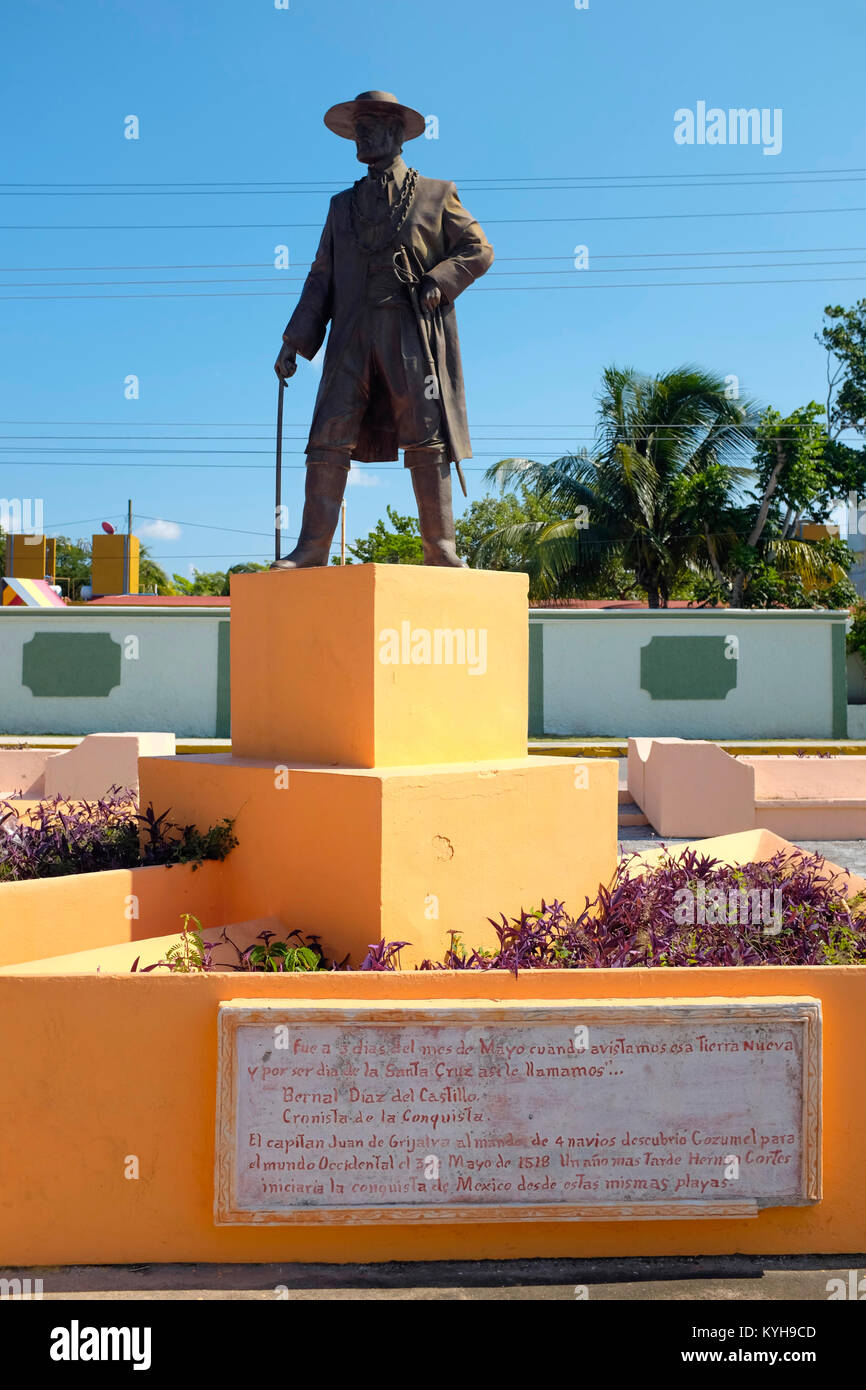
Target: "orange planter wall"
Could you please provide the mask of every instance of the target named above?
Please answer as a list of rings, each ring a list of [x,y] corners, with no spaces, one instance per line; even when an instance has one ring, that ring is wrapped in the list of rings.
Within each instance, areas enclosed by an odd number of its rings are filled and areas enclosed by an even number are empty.
[[[223,914],[224,863],[210,860],[194,870],[191,865],[157,866],[0,884],[0,966],[8,965],[178,932],[184,911],[199,917],[204,927],[222,926],[228,919]],[[128,916],[135,909],[139,916]]]
[[[532,972],[520,976],[455,974],[272,976],[2,976],[0,989],[0,1263],[21,1264],[186,1261],[373,1261],[416,1259],[755,1253],[857,1253],[866,1248],[866,1106],[866,970],[855,967],[791,968],[763,968]],[[215,1227],[212,1218],[218,1002],[233,998],[426,1000],[541,1000],[714,996],[811,995],[822,1000],[824,1039],[824,1199],[814,1208],[767,1209],[751,1220],[560,1223],[443,1226]],[[139,1180],[123,1178],[128,1154],[140,1160]]]

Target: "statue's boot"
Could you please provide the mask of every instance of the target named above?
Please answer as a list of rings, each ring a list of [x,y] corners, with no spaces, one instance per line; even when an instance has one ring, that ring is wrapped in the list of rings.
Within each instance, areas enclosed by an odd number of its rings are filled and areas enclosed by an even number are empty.
[[[301,529],[296,547],[286,557],[272,563],[270,569],[288,569],[324,566],[328,564],[330,548],[336,528],[348,476],[348,468],[334,463],[317,462],[306,467],[305,501]]]
[[[410,467],[418,510],[425,566],[466,567],[456,551],[452,499],[450,462],[432,464],[426,463]]]

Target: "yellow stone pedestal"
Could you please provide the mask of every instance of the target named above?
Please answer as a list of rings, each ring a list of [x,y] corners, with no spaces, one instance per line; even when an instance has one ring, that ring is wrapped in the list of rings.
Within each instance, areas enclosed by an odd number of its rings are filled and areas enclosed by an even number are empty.
[[[232,741],[234,754],[328,765],[371,767],[525,756],[528,714],[527,576],[396,565],[350,566],[232,576],[231,667]]]
[[[528,627],[525,576],[404,566],[361,566],[234,577],[232,587],[232,755],[141,759],[141,804],[171,810],[171,820],[206,827],[231,816],[239,843],[225,863],[225,922],[274,915],[292,929],[318,933],[328,955],[358,965],[372,942],[402,940],[404,967],[441,957],[455,931],[468,947],[493,946],[497,938],[488,917],[513,916],[557,898],[576,913],[613,874],[616,852],[617,764],[613,761],[526,757]]]
[[[238,845],[226,861],[225,922],[274,915],[291,928],[318,933],[329,956],[359,964],[370,944],[383,940],[408,942],[401,963],[411,966],[427,957],[440,959],[452,931],[461,931],[467,946],[494,946],[496,937],[487,917],[511,916],[559,897],[575,912],[609,878],[614,866],[617,784],[615,761],[548,758],[367,770],[276,766],[268,761],[215,755],[141,760],[142,803],[170,809],[172,820],[207,827],[227,815],[234,818]]]

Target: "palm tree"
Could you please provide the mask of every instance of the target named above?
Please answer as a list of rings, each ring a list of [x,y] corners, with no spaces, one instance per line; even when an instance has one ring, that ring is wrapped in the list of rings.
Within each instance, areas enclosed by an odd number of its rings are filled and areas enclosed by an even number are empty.
[[[562,520],[519,524],[498,529],[482,540],[473,558],[476,564],[493,561],[505,550],[516,547],[524,553],[536,593],[572,594],[616,564],[633,571],[652,608],[666,607],[674,585],[688,568],[719,575],[715,547],[718,534],[730,545],[730,503],[738,485],[751,473],[746,462],[754,447],[756,408],[751,400],[731,400],[723,378],[689,365],[650,378],[630,368],[610,367],[604,371],[595,446],[590,454],[585,449],[545,464],[525,459],[508,458],[488,469],[487,478],[506,488],[525,482]]]

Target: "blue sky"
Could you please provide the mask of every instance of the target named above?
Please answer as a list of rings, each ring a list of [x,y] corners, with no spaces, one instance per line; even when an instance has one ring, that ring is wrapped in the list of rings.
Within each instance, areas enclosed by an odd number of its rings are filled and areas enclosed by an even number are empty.
[[[385,88],[438,121],[438,137],[407,144],[406,159],[429,176],[451,178],[495,245],[497,264],[457,304],[475,457],[467,469],[471,497],[483,494],[480,469],[505,455],[554,456],[591,439],[601,369],[612,361],[656,372],[690,361],[739,378],[741,390],[784,411],[824,394],[824,355],[814,338],[825,303],[852,303],[866,293],[866,173],[857,57],[864,51],[866,12],[858,0],[818,6],[798,0],[732,0],[721,6],[594,0],[578,11],[572,2],[405,5],[392,0],[259,0],[8,0],[4,8],[3,158],[0,248],[0,496],[43,498],[46,531],[88,536],[102,518],[120,522],[132,497],[137,531],[167,571],[224,569],[239,559],[271,557],[276,351],[332,193],[361,175],[352,147],[322,126],[324,109],[369,87]],[[677,144],[674,113],[698,104],[782,111],[782,151],[765,156],[760,145]],[[296,533],[303,487],[303,447],[319,376],[303,362],[287,390],[284,494]],[[347,493],[349,537],[366,534],[388,504],[412,512],[410,482],[397,464],[365,468]],[[274,270],[274,247],[289,245],[292,267]],[[589,249],[589,272],[573,269],[576,245]],[[123,138],[128,115],[140,119],[140,139]],[[129,375],[140,378],[139,400],[124,398]]]

